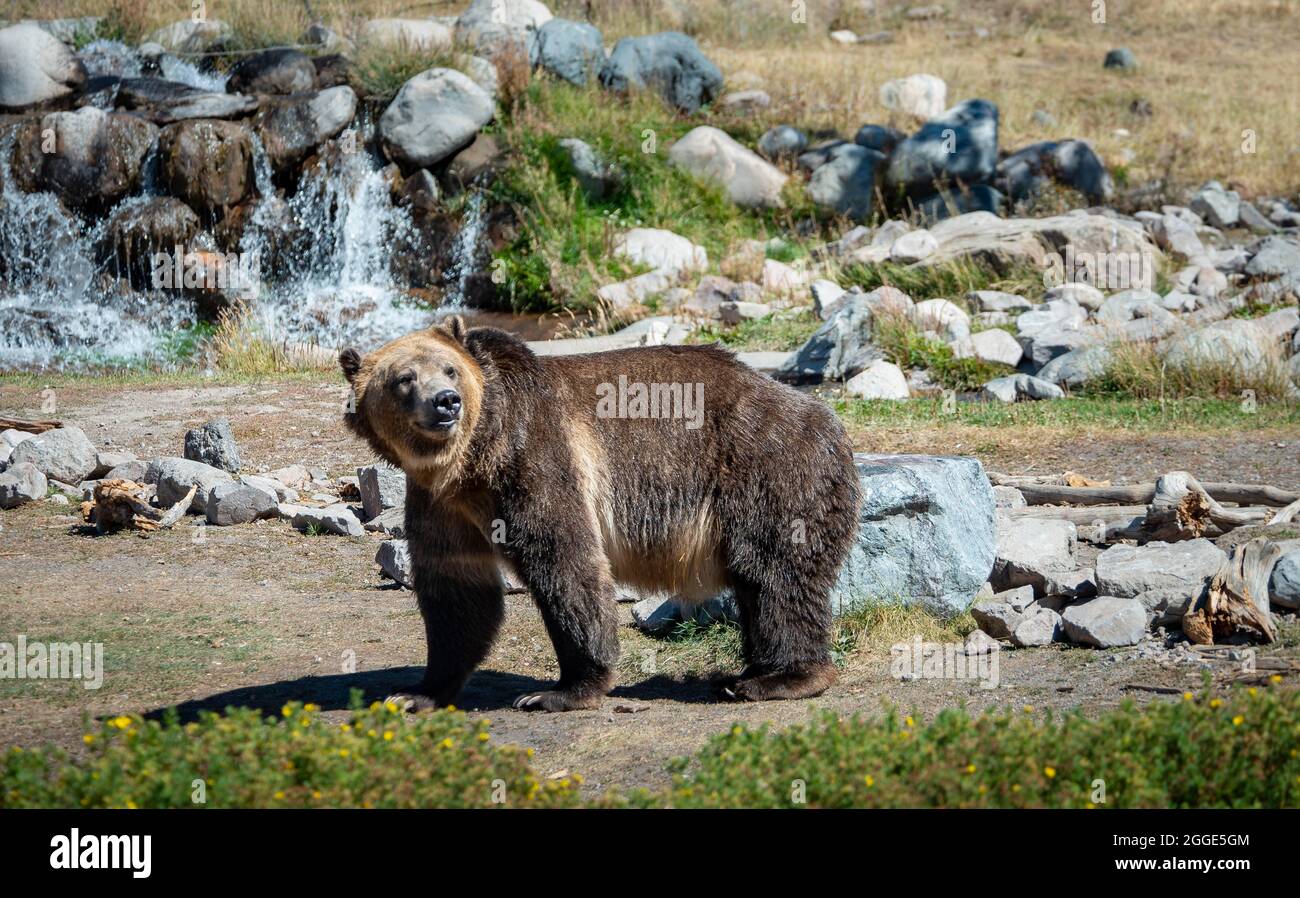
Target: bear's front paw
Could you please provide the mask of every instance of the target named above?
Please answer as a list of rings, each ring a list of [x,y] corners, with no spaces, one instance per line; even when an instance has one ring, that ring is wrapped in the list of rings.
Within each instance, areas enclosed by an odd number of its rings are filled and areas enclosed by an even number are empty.
[[[572,690],[548,690],[519,696],[512,705],[517,710],[558,712],[573,710],[598,708],[602,697],[602,693]]]
[[[432,696],[422,693],[402,691],[386,697],[385,702],[394,704],[401,710],[413,713],[438,709],[439,704]]]

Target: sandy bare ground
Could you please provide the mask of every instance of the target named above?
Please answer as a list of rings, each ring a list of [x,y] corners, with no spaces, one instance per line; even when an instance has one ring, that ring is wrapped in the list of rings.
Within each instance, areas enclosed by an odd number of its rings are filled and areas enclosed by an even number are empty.
[[[44,502],[0,515],[0,638],[104,642],[107,672],[103,688],[91,692],[74,683],[0,680],[0,745],[54,742],[77,748],[84,718],[124,711],[147,712],[179,704],[185,713],[237,704],[277,709],[287,699],[311,701],[342,718],[353,688],[377,699],[419,677],[424,641],[413,595],[382,578],[373,559],[380,537],[305,536],[276,520],[229,528],[181,526],[146,538],[127,533],[97,537],[82,533],[75,509]],[[462,707],[489,717],[500,739],[534,747],[539,770],[583,772],[589,788],[664,784],[667,759],[689,753],[733,722],[788,724],[805,721],[813,708],[872,713],[886,700],[928,718],[946,706],[1086,708],[1089,714],[1127,700],[1167,700],[1150,688],[1199,688],[1200,670],[1130,649],[1104,652],[1058,647],[1001,653],[996,690],[968,680],[899,681],[889,676],[889,649],[870,635],[847,658],[838,684],[813,701],[740,705],[714,703],[707,677],[717,669],[707,647],[652,640],[633,629],[625,606],[621,684],[600,709],[553,716],[512,711],[512,698],[557,675],[554,656],[530,597],[514,595],[497,645],[462,697]],[[179,453],[184,430],[215,416],[229,417],[249,471],[302,462],[339,477],[372,460],[364,446],[344,433],[338,422],[342,384],[289,380],[250,386],[126,387],[86,382],[58,390],[58,417],[82,426],[95,443],[130,449],[141,457]],[[1149,479],[1172,467],[1189,467],[1204,479],[1256,479],[1296,487],[1299,435],[1274,432],[1218,432],[1212,435],[1044,434],[1036,441],[1022,433],[922,428],[859,435],[860,449],[973,454],[1000,471],[1075,469],[1119,481]],[[40,391],[3,385],[0,411],[31,415],[39,411]],[[1283,644],[1267,650],[1299,658],[1297,629],[1288,625]]]

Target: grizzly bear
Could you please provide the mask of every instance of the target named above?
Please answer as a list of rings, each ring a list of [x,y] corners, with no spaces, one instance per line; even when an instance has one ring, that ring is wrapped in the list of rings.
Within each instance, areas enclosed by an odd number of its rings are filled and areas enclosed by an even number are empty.
[[[818,695],[832,683],[830,590],[855,537],[860,492],[848,438],[826,404],[755,372],[718,346],[662,346],[543,358],[502,329],[466,327],[454,316],[432,328],[402,337],[365,356],[351,348],[340,353],[340,364],[354,391],[344,418],[348,427],[407,475],[406,532],[416,592],[426,631],[428,658],[422,683],[392,698],[416,709],[447,705],[488,652],[505,613],[500,561],[513,565],[536,602],[557,655],[561,677],[553,688],[520,696],[514,707],[555,711],[595,707],[613,686],[618,651],[615,583],[671,594],[688,605],[733,589],[743,635],[744,671],[720,684],[722,697],[741,700],[788,699]]]

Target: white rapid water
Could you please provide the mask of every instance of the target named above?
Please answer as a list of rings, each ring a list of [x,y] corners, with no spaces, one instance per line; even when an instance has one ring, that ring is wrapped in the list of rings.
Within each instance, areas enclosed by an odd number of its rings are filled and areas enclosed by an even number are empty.
[[[192,316],[192,305],[176,296],[133,293],[106,274],[114,268],[114,259],[101,266],[94,250],[103,236],[104,222],[91,226],[66,211],[51,193],[25,194],[14,185],[9,169],[13,141],[12,134],[0,147],[0,181],[4,182],[0,197],[0,370],[19,368],[75,368],[101,364],[120,365],[139,360],[164,358],[171,338]]]
[[[449,277],[450,284],[445,297],[439,308],[440,314],[448,314],[464,307],[469,278],[477,271],[481,261],[480,256],[485,223],[484,193],[474,188],[467,202],[462,228],[457,235]]]

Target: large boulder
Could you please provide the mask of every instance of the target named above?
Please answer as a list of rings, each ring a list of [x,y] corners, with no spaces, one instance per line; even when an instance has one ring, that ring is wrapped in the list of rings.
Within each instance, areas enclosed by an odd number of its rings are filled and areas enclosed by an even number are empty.
[[[67,96],[84,86],[88,76],[84,65],[66,45],[35,24],[25,22],[0,29],[0,108],[13,110],[25,108]]]
[[[624,176],[619,168],[607,162],[596,149],[586,142],[576,138],[568,138],[560,141],[559,145],[567,155],[573,176],[588,197],[594,200],[601,200],[617,192],[624,182]]]
[[[378,46],[417,52],[444,50],[450,48],[454,41],[453,28],[447,24],[431,19],[380,18],[367,21],[361,30],[360,37],[362,42]]]
[[[599,29],[591,24],[556,18],[552,18],[539,28],[531,53],[532,65],[574,85],[583,86],[598,75],[605,58],[603,37]]]
[[[1132,259],[1149,258],[1153,266],[1159,266],[1163,256],[1139,224],[1105,215],[1079,212],[1043,218],[1002,218],[990,213],[977,211],[948,218],[930,225],[929,230],[939,243],[939,249],[921,264],[930,268],[966,260],[1004,272],[1030,267],[1065,280],[1066,259],[1105,258],[1120,254]]]
[[[144,161],[159,134],[156,126],[135,116],[86,106],[73,112],[56,112],[28,122],[17,137],[14,164],[15,176],[26,189],[55,192],[64,202],[79,209],[102,210],[112,206],[135,190],[139,184]]]
[[[414,76],[403,85],[379,120],[379,132],[385,151],[391,160],[413,167],[432,167],[470,144],[481,128],[492,120],[495,110],[493,99],[466,75],[453,69],[433,68]]]
[[[870,218],[881,172],[886,160],[885,154],[854,144],[839,144],[831,151],[828,159],[814,170],[808,184],[808,194],[816,204],[857,221],[864,221]]]
[[[723,88],[723,77],[719,68],[703,54],[694,40],[683,33],[670,31],[646,36],[623,38],[616,45],[600,71],[600,83],[607,89],[619,92],[643,88],[653,88],[669,103],[683,112],[693,113],[716,98]]]
[[[252,143],[249,133],[241,124],[217,120],[190,120],[170,125],[163,129],[159,142],[160,171],[162,180],[169,193],[182,199],[195,211],[219,219],[231,207],[238,205],[252,192],[254,184]]]
[[[1236,370],[1244,377],[1266,376],[1276,359],[1277,352],[1276,341],[1253,321],[1246,319],[1224,319],[1175,336],[1167,344],[1164,355],[1165,362],[1171,369],[1213,367]]]
[[[286,95],[311,91],[316,87],[316,69],[310,57],[298,50],[289,48],[273,48],[245,57],[231,68],[226,85],[227,92],[235,94],[277,94]]]
[[[1167,624],[1180,621],[1189,604],[1204,594],[1211,580],[1227,559],[1226,553],[1208,540],[1203,538],[1172,543],[1151,542],[1141,546],[1113,545],[1096,558],[1096,582],[1098,594],[1138,599],[1147,610]]]
[[[157,29],[146,37],[146,43],[158,44],[165,50],[175,53],[200,53],[216,49],[231,37],[233,31],[228,24],[220,20],[205,18],[187,18]]]
[[[923,120],[934,119],[942,115],[947,107],[947,85],[941,78],[927,74],[917,74],[889,81],[881,86],[879,93],[881,103],[888,109],[896,110]]]
[[[1108,648],[1138,644],[1146,634],[1148,618],[1142,604],[1132,599],[1109,596],[1100,596],[1081,603],[1071,605],[1063,610],[1062,619],[1065,632],[1070,641],[1099,648]]]
[[[1076,387],[1101,377],[1105,374],[1111,362],[1111,350],[1105,343],[1095,345],[1084,345],[1066,352],[1051,359],[1038,371],[1036,377],[1041,380],[1064,387]]]
[[[781,192],[788,176],[719,129],[708,126],[700,126],[690,131],[675,143],[669,151],[669,161],[698,178],[721,185],[730,200],[740,206],[774,208],[782,206]]]
[[[1013,517],[1000,514],[997,520],[997,552],[990,580],[994,590],[1004,590],[1024,586],[1032,586],[1039,595],[1044,594],[1048,579],[1077,569],[1075,554],[1078,533],[1074,524],[1066,521]]]
[[[845,390],[848,395],[869,400],[907,400],[910,394],[907,378],[898,366],[882,359],[872,363],[845,383]]]
[[[115,274],[127,277],[138,290],[152,287],[154,253],[173,253],[176,246],[188,246],[202,226],[199,216],[183,202],[175,197],[152,197],[119,204],[106,223],[104,240],[100,248],[101,255]]]
[[[761,136],[758,143],[758,150],[764,157],[774,160],[784,158],[796,157],[807,149],[808,143],[808,138],[806,134],[793,126],[785,125],[780,125],[770,129]]]
[[[456,21],[455,36],[457,42],[477,52],[493,55],[511,46],[520,47],[528,55],[540,28],[552,19],[553,15],[547,6],[537,0],[473,0],[469,7]]]
[[[241,462],[240,453],[228,419],[215,419],[186,432],[184,439],[184,457],[192,461],[197,461],[231,473],[236,473],[240,470]]]
[[[0,474],[0,509],[11,509],[44,498],[48,490],[48,479],[34,464],[21,462],[7,465]]]
[[[259,105],[258,97],[207,90],[160,78],[124,78],[109,80],[95,90],[101,79],[93,79],[88,91],[94,91],[95,100],[134,112],[140,116],[160,125],[195,119],[231,119],[243,116],[255,111]]]
[[[895,148],[886,171],[886,182],[890,190],[912,197],[923,197],[932,194],[939,188],[958,182],[969,185],[990,181],[994,173],[998,152],[998,108],[990,102],[976,99],[963,102],[922,126],[918,131]]]
[[[854,293],[846,295],[822,326],[772,375],[778,380],[793,384],[813,384],[829,381],[846,380],[883,357],[882,352],[871,344],[872,308],[867,294]]]
[[[252,482],[223,482],[215,485],[208,494],[205,511],[208,523],[219,526],[230,526],[276,516],[279,505],[276,492]]]
[[[981,464],[971,457],[858,455],[854,456],[863,493],[857,540],[832,592],[832,606],[838,614],[870,600],[920,605],[949,616],[966,610],[992,570],[996,549],[993,493]]]
[[[265,148],[268,160],[276,171],[284,170],[300,163],[325,141],[338,135],[351,123],[356,113],[358,101],[355,92],[348,86],[337,86],[315,93],[301,94],[264,106],[255,120],[254,126]]]
[[[10,466],[29,462],[46,477],[75,485],[90,476],[97,468],[97,451],[81,429],[70,424],[60,428],[52,429],[21,442],[14,448],[9,460]]]
[[[1099,204],[1108,200],[1113,192],[1113,183],[1102,161],[1087,142],[1078,139],[1059,142],[1043,142],[1031,145],[1009,156],[998,165],[995,183],[999,189],[1014,202],[1026,200],[1040,193],[1048,182],[1052,181],[1080,192],[1090,203]]]
[[[210,492],[219,484],[232,482],[233,478],[225,471],[197,461],[175,457],[161,457],[149,461],[145,476],[145,482],[156,484],[158,503],[166,508],[173,505],[184,497],[192,486],[197,488],[190,509],[193,513],[205,513]]]
[[[361,495],[364,514],[367,520],[374,519],[389,509],[404,506],[407,486],[406,474],[400,469],[381,462],[357,468],[358,487]]]
[[[634,228],[619,236],[613,245],[613,254],[634,264],[649,266],[652,270],[676,274],[680,272],[703,270],[708,266],[707,252],[704,247],[696,245],[686,238],[667,230],[650,228]]]

